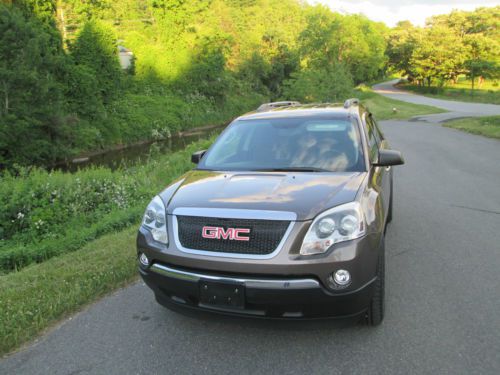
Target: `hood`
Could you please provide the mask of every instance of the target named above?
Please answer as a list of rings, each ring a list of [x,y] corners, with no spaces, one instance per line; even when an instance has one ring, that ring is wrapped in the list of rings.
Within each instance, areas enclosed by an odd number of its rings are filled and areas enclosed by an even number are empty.
[[[197,170],[193,170],[184,175],[182,179],[165,190],[160,194],[167,207],[167,213],[171,215],[174,209],[182,207],[247,209],[258,210],[286,211],[296,213],[298,221],[311,219],[326,209],[354,200],[359,187],[365,176],[365,172],[336,173],[294,172],[220,172]]]

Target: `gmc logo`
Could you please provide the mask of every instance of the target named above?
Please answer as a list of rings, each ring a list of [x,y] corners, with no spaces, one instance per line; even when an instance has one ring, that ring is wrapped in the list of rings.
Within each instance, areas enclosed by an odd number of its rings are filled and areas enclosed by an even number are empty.
[[[249,237],[242,234],[249,234],[251,229],[237,228],[229,228],[225,229],[221,227],[204,226],[202,229],[202,238],[213,239],[235,240],[238,241],[249,241]]]

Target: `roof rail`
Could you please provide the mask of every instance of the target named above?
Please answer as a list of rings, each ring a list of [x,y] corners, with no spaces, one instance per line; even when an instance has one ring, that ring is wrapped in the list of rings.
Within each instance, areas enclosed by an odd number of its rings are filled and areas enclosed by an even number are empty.
[[[360,104],[360,100],[357,98],[349,98],[351,99],[347,99],[344,103],[344,108],[349,108],[354,105],[356,105],[356,106]]]
[[[296,106],[301,104],[300,102],[294,101],[281,101],[279,102],[273,102],[261,104],[256,110],[257,112],[261,112],[269,110],[275,108],[283,107]]]

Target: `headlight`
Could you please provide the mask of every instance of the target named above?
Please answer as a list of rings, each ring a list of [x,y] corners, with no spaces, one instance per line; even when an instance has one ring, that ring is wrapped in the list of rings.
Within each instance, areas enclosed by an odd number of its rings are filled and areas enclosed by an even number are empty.
[[[148,206],[144,215],[142,223],[144,226],[150,229],[153,239],[158,242],[165,244],[168,244],[168,238],[166,222],[166,212],[165,207],[160,197],[156,196],[151,202]]]
[[[327,251],[333,244],[362,237],[365,233],[365,221],[359,202],[352,202],[331,209],[324,212],[315,218],[304,239],[300,252],[301,255],[309,255],[323,253]]]

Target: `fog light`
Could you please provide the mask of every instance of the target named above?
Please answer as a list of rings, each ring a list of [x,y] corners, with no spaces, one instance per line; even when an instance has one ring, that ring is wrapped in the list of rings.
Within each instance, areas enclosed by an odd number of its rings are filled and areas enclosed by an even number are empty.
[[[351,277],[350,273],[346,270],[341,269],[331,274],[329,278],[328,277],[329,286],[334,289],[341,289],[346,287],[350,285],[351,281]]]
[[[149,265],[149,260],[147,256],[143,253],[141,253],[139,257],[139,260],[142,265],[146,267],[150,266]]]

